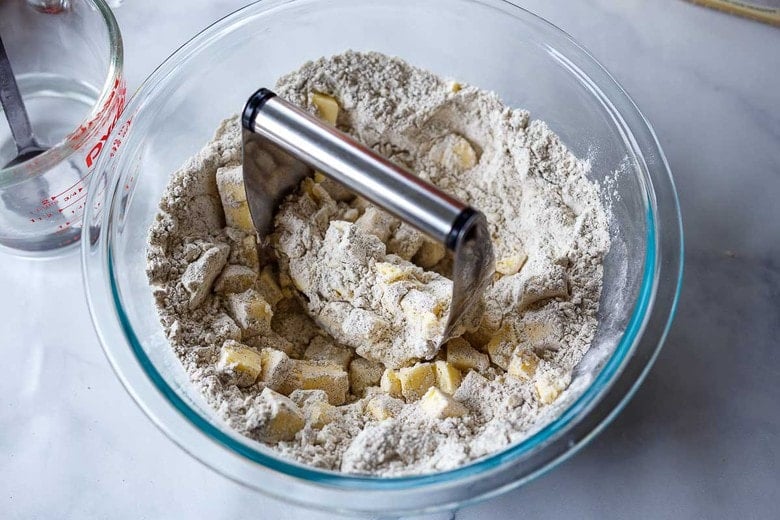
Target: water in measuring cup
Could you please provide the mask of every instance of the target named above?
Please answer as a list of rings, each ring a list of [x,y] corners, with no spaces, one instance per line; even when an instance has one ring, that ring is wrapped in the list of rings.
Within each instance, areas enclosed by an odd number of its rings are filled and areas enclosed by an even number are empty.
[[[83,205],[86,199],[86,187],[82,179],[89,173],[83,163],[70,156],[41,175],[8,189],[0,188],[0,244],[13,248],[31,251],[43,251],[78,241]],[[25,74],[16,78],[37,140],[45,148],[51,148],[75,131],[88,115],[96,103],[100,92],[98,88],[75,79],[49,74]],[[15,144],[4,116],[0,116],[0,168],[12,160],[17,154]],[[38,236],[41,226],[51,230],[51,234],[32,237],[34,232]]]

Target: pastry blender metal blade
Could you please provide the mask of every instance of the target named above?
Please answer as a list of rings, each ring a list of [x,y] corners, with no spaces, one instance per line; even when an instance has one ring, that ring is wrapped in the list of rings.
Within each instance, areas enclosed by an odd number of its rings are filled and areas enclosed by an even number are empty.
[[[249,98],[242,115],[243,139],[243,174],[248,203],[254,224],[261,239],[272,233],[274,213],[286,196],[296,190],[303,179],[317,170],[443,245],[454,254],[452,301],[442,342],[450,338],[471,309],[480,302],[482,293],[493,272],[493,251],[485,216],[477,210],[443,192],[431,184],[392,163],[343,133],[277,96],[268,89],[260,89]],[[268,153],[275,159],[276,166],[272,172],[262,166],[258,149]]]

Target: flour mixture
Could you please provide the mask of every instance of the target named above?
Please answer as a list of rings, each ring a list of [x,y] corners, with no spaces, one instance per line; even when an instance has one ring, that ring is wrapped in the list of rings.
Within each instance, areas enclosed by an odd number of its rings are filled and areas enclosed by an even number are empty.
[[[315,172],[277,211],[272,240],[258,245],[242,184],[240,125],[236,117],[223,121],[212,141],[171,177],[148,241],[148,274],[165,331],[181,362],[210,405],[230,427],[290,458],[325,469],[383,476],[417,474],[450,469],[509,446],[551,418],[551,406],[566,390],[575,367],[589,347],[597,327],[596,316],[602,283],[602,260],[609,247],[608,220],[596,184],[587,179],[588,163],[573,156],[542,121],[530,120],[528,112],[506,107],[495,94],[443,79],[400,60],[375,53],[347,53],[309,63],[278,81],[276,93],[327,121],[388,158],[486,213],[497,258],[493,280],[486,290],[481,318],[439,350],[434,340],[445,325],[449,303],[451,258],[442,247]],[[269,168],[276,167],[271,156],[254,158]]]

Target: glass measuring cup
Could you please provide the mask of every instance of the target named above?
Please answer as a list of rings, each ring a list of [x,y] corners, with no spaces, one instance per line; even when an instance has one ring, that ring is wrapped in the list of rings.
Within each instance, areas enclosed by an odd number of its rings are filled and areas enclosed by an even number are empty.
[[[0,245],[17,253],[36,255],[50,255],[78,242],[86,197],[87,179],[94,169],[98,155],[116,150],[120,139],[107,140],[124,106],[126,91],[122,70],[122,41],[115,18],[103,0],[71,0],[54,5],[18,0],[2,0],[0,4],[0,32],[37,141],[48,150],[32,159],[11,167],[5,167],[16,156],[16,148],[4,115],[0,116]]]

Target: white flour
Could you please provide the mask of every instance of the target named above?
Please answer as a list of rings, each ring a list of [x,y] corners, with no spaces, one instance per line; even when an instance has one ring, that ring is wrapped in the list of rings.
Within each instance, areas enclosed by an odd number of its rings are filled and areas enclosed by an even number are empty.
[[[531,121],[527,112],[504,106],[495,94],[449,82],[378,53],[348,53],[310,63],[278,81],[277,94],[313,112],[312,92],[326,93],[339,101],[338,127],[387,157],[486,213],[490,225],[499,271],[485,294],[485,310],[478,326],[464,333],[458,348],[470,354],[474,369],[460,368],[464,379],[452,396],[464,416],[434,418],[415,397],[388,396],[376,385],[384,369],[408,366],[420,361],[454,359],[434,348],[448,311],[450,259],[428,239],[329,182],[309,181],[278,210],[273,245],[279,263],[264,267],[251,246],[253,234],[227,227],[215,178],[240,164],[240,134],[237,119],[225,120],[213,141],[172,176],[149,237],[148,271],[164,328],[183,365],[210,404],[231,427],[252,438],[267,441],[284,456],[327,469],[378,475],[416,474],[449,469],[506,447],[549,418],[546,412],[570,380],[570,374],[593,339],[602,280],[602,260],[609,247],[607,220],[596,185],[587,179],[588,164],[571,155],[542,121]],[[269,348],[287,353],[279,371],[248,375],[219,363],[220,349],[233,339],[257,353]],[[292,398],[279,406],[294,408],[295,436],[280,436],[268,429],[279,404],[268,397],[271,388]],[[320,368],[330,366],[325,391],[298,390],[293,365]],[[267,303],[269,322],[242,315],[242,298]],[[523,371],[520,378],[505,372],[510,365]],[[371,413],[379,406],[385,419]]]

